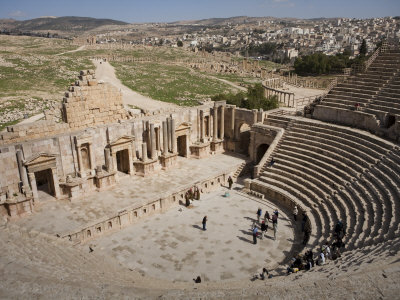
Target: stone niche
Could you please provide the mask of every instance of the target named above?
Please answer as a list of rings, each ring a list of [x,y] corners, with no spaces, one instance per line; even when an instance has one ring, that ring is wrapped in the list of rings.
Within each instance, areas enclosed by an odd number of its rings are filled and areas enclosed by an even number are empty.
[[[78,160],[78,169],[79,167],[78,175],[82,178],[89,176],[94,174],[94,170],[96,165],[95,160],[93,145],[93,140],[92,136],[86,135],[82,135],[80,136],[75,136],[74,138],[76,149],[77,156]]]
[[[48,194],[56,198],[60,198],[61,194],[60,192],[59,181],[57,171],[57,164],[56,155],[52,154],[44,153],[38,153],[25,161],[24,164],[27,169],[33,197],[35,201],[39,200],[38,190]]]

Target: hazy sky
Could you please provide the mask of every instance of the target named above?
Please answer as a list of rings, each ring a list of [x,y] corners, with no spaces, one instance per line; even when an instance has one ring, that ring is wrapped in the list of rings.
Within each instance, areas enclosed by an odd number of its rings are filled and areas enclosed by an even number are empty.
[[[130,22],[166,22],[180,20],[192,20],[216,17],[251,16],[295,17],[300,18],[333,17],[368,18],[372,17],[395,16],[400,16],[400,0],[140,0],[117,0],[111,1],[105,0],[0,0],[0,18],[12,18],[20,20],[36,18],[42,16],[83,16],[99,18],[108,18]]]

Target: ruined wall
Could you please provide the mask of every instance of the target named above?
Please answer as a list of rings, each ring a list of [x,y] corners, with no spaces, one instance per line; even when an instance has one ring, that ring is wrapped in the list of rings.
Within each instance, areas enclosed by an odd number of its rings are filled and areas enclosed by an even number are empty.
[[[71,86],[68,89],[63,100],[61,111],[63,122],[58,124],[54,119],[50,120],[43,120],[28,124],[11,126],[7,127],[7,132],[0,132],[0,145],[4,145],[29,139],[39,139],[54,135],[63,134],[88,127],[106,124],[114,123],[118,121],[127,119],[128,115],[123,106],[122,95],[116,88],[109,84],[105,83],[98,83],[93,70],[86,71],[81,71],[77,81]]]
[[[119,120],[127,119],[127,114],[123,107],[122,94],[114,87],[106,83],[98,84],[93,71],[89,70],[90,71],[82,71],[78,81],[76,81],[74,86],[70,86],[64,97],[63,102],[62,114],[65,122],[68,123],[71,129],[88,127],[100,124],[106,124],[115,122]]]

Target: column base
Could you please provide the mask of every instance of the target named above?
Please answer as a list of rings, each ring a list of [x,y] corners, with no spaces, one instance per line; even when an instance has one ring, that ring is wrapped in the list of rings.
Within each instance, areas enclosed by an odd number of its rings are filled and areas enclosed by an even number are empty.
[[[177,163],[177,159],[178,153],[168,153],[165,155],[161,155],[160,158],[162,169],[164,170],[168,169],[172,167]]]
[[[211,143],[211,147],[210,147],[212,152],[217,153],[223,153],[224,151],[223,144],[223,140],[218,140],[216,141],[212,141]]]
[[[148,160],[144,162],[142,161],[138,161],[134,162],[134,165],[136,170],[135,174],[140,176],[144,177],[148,175],[152,174],[159,170],[160,164],[159,166],[158,160]]]
[[[208,157],[210,154],[210,143],[206,142],[208,143],[204,143],[192,145],[190,147],[191,157],[199,159],[206,157]]]

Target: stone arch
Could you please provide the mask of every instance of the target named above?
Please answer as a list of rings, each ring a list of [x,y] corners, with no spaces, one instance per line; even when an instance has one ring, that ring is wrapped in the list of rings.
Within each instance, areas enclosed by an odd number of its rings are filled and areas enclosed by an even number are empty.
[[[89,145],[87,144],[82,144],[80,148],[81,153],[82,161],[83,170],[82,171],[88,170],[91,168],[90,164],[90,160]]]
[[[238,126],[239,144],[239,152],[243,153],[243,154],[247,155],[249,154],[249,150],[248,150],[250,142],[250,129],[251,129],[250,125],[245,122],[243,122]]]

